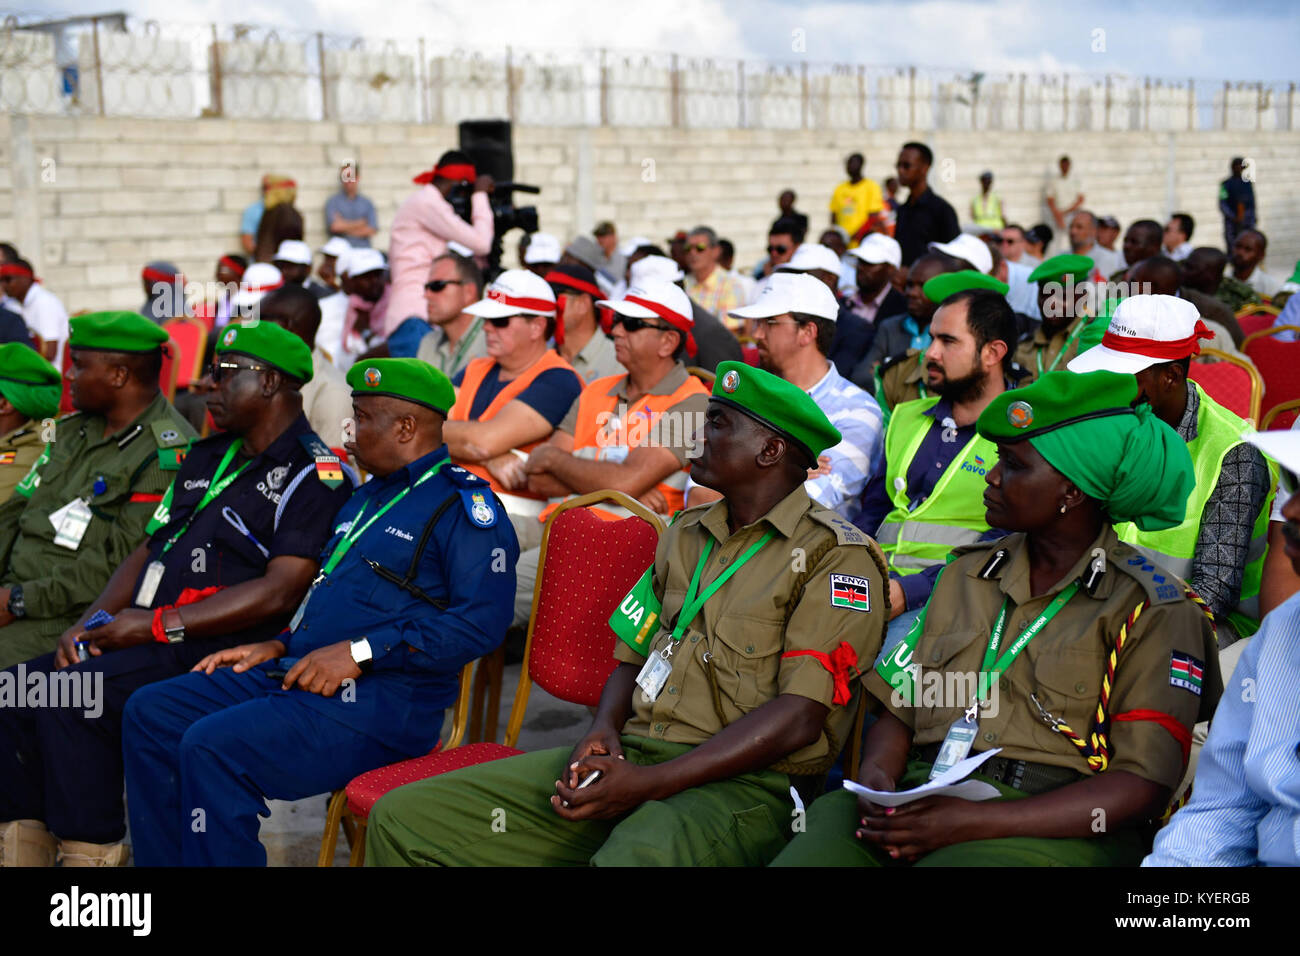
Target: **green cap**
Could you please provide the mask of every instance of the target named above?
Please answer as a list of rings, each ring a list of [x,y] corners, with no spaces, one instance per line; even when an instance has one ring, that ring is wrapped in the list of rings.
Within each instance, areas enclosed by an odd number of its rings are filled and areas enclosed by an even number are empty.
[[[987,289],[1004,295],[1009,291],[1009,286],[993,277],[973,270],[962,270],[957,272],[945,273],[933,277],[923,285],[922,291],[931,302],[939,303],[955,293],[972,289]]]
[[[1090,257],[1074,254],[1062,254],[1044,260],[1030,274],[1029,281],[1034,282],[1059,280],[1071,274],[1076,282],[1084,281],[1094,268],[1094,262]]]
[[[159,325],[137,312],[120,310],[91,313],[69,319],[70,333],[68,343],[70,348],[80,350],[97,350],[132,353],[142,353],[152,351],[167,342],[169,336]]]
[[[245,322],[241,320],[232,322],[221,331],[215,351],[219,353],[233,352],[243,354],[260,360],[274,367],[288,376],[304,383],[310,381],[313,375],[313,366],[311,350],[299,336],[272,322],[266,321]]]
[[[734,407],[766,426],[791,439],[809,455],[813,462],[824,450],[840,443],[843,437],[807,392],[795,385],[773,374],[741,362],[728,361],[718,364],[711,399]]]
[[[57,414],[62,391],[61,377],[57,369],[33,349],[18,342],[0,343],[0,393],[19,412],[28,418],[39,419],[53,417]]]
[[[1001,393],[991,401],[977,421],[977,432],[986,439],[1006,443],[1028,440],[1051,466],[1102,505],[1115,522],[1132,521],[1143,531],[1167,529],[1183,522],[1188,500],[1196,481],[1190,455],[1180,435],[1154,415],[1149,405],[1131,407],[1139,392],[1135,376],[1105,371],[1082,373],[1052,370],[1025,387]]]
[[[382,358],[354,364],[347,373],[346,380],[353,389],[353,397],[368,395],[381,395],[393,397],[428,407],[445,416],[455,401],[455,391],[448,377],[428,363],[418,358]]]

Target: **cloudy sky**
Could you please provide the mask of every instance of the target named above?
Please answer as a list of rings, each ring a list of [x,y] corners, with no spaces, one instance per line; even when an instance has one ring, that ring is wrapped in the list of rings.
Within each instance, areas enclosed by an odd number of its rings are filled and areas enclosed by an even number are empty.
[[[206,0],[55,0],[40,10],[46,16],[124,10],[138,16],[172,22],[241,22],[373,37],[425,37],[431,51],[439,44],[493,48],[506,44],[537,50],[603,48],[788,61],[844,62],[1006,71],[1112,73],[1178,78],[1280,81],[1293,79],[1295,55],[1300,43],[1300,22],[1292,0],[1148,0],[1092,0],[1087,4],[1036,0],[866,0],[808,3],[786,0],[481,0],[471,3],[418,0],[286,0],[243,0],[238,4]]]

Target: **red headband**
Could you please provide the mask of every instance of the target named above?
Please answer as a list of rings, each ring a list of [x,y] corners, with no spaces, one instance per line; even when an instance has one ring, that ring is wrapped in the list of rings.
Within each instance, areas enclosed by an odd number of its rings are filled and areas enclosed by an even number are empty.
[[[145,266],[142,271],[142,278],[148,281],[170,283],[176,282],[182,284],[184,283],[184,275],[178,272],[173,274]]]
[[[655,301],[637,296],[627,295],[623,301],[634,303],[650,310],[674,327],[685,334],[686,351],[689,356],[694,357],[697,352],[696,344],[692,334],[693,321]]]
[[[31,269],[16,263],[7,263],[0,266],[0,277],[15,276],[34,277],[34,273]]]
[[[245,267],[240,265],[236,260],[228,256],[222,256],[219,261],[219,264],[224,265],[236,274],[236,276],[242,278],[245,271]]]
[[[511,296],[499,290],[489,289],[484,298],[518,308],[543,312],[547,315],[553,315],[556,311],[556,303],[537,298]]]
[[[272,284],[268,284],[259,286],[248,286],[241,284],[241,291],[256,293],[266,293],[281,288],[284,284],[284,280],[282,279]]]
[[[455,163],[442,166],[437,166],[432,170],[421,173],[412,179],[415,184],[427,184],[432,182],[434,178],[442,178],[456,180],[473,180],[477,178],[477,173],[474,165],[467,163]]]
[[[546,273],[545,280],[548,284],[565,286],[572,289],[589,294],[595,298],[600,298],[602,294],[596,285],[557,270]]]
[[[1101,344],[1115,351],[1140,355],[1165,361],[1172,361],[1200,354],[1201,349],[1197,339],[1213,339],[1213,334],[1198,318],[1192,335],[1186,338],[1177,340],[1159,340],[1117,335],[1109,331],[1104,334]]]
[[[264,181],[263,186],[264,190],[291,188],[296,189],[296,182],[291,179],[268,180]]]

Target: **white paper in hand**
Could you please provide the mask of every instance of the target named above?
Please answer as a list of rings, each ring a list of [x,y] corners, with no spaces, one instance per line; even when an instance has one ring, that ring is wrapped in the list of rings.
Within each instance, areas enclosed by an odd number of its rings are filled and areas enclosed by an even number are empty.
[[[935,796],[949,796],[974,801],[981,801],[1000,796],[1000,791],[985,781],[964,780],[987,760],[999,753],[1000,747],[971,756],[953,765],[948,771],[917,787],[906,791],[877,791],[848,780],[844,780],[844,788],[858,795],[863,796],[879,806],[892,807],[904,805],[924,797]]]

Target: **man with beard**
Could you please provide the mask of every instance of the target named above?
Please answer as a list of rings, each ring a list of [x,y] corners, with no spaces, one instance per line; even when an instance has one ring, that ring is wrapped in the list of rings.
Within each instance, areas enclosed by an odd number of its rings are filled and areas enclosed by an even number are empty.
[[[983,501],[986,474],[998,462],[995,444],[975,434],[975,422],[989,403],[1006,389],[1016,331],[1015,316],[1003,295],[988,289],[966,289],[944,297],[931,322],[932,340],[925,353],[926,381],[930,396],[896,406],[885,435],[885,469],[868,483],[857,525],[874,534],[884,551],[890,574],[890,621],[882,656],[901,640],[925,604],[951,549],[980,540],[989,534]]]

